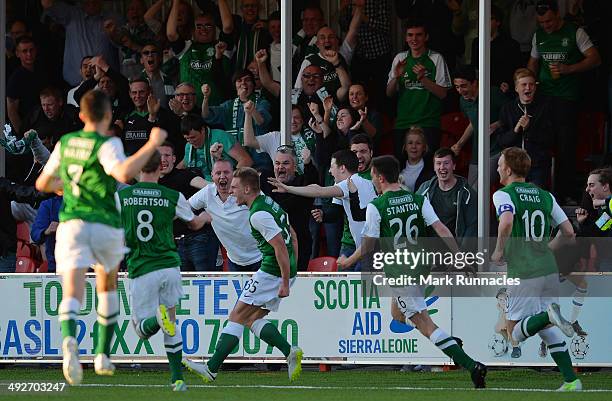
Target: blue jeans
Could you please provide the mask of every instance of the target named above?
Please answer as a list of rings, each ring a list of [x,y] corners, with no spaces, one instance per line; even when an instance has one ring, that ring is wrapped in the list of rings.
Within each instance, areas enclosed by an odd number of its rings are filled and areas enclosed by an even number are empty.
[[[340,251],[340,255],[348,257],[352,255],[355,251],[356,249],[355,245],[351,245],[343,244],[342,243]],[[360,272],[361,270],[361,264],[362,263],[358,262],[350,268],[344,271],[351,271]]]
[[[551,176],[551,169],[550,165],[544,165],[540,166],[532,167],[529,172],[527,178],[527,182],[533,183],[541,188],[546,189],[549,187],[550,180]]]
[[[12,253],[5,256],[0,256],[0,273],[14,273],[16,269],[16,254]]]
[[[248,265],[239,265],[235,263],[228,259],[228,270],[232,272],[253,272],[258,271],[261,265],[261,261]]]
[[[220,243],[211,227],[207,228],[199,232],[187,236],[177,240],[178,253],[181,259],[181,271],[220,271],[222,267],[217,267],[216,264]]]

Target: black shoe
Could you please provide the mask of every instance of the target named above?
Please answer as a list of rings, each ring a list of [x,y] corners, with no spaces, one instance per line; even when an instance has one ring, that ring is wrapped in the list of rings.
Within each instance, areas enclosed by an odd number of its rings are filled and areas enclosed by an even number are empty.
[[[521,350],[520,346],[518,347],[513,347],[511,354],[511,357],[514,358],[520,358],[522,354],[522,350]]]
[[[572,324],[572,328],[573,326],[576,335],[581,336],[587,336],[588,334],[580,325],[577,320],[573,323]]]
[[[541,358],[545,358],[546,357],[548,353],[548,349],[546,343],[543,341],[541,341],[539,352],[540,353],[538,353]]]
[[[485,378],[487,374],[487,367],[483,364],[479,362],[475,362],[475,367],[471,374],[471,378],[474,384],[474,388],[486,388]]]

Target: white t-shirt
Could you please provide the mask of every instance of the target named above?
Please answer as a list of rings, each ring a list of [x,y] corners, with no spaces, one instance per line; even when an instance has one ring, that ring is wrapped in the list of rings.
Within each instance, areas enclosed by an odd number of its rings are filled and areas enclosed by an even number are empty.
[[[403,184],[410,192],[414,192],[419,188],[415,188],[415,184],[420,174],[424,167],[424,161],[422,158],[417,164],[411,165],[407,160],[406,167],[401,171],[400,176],[403,180]]]
[[[493,197],[493,201],[498,218],[502,214],[506,212],[510,212],[514,215],[516,212],[516,207],[512,201],[510,195],[506,192],[499,190],[494,193]],[[556,227],[568,219],[562,208],[561,208],[552,194],[551,195],[553,201],[551,214],[552,220],[552,228]]]
[[[126,159],[121,140],[117,137],[112,137],[103,144],[102,144],[98,150],[97,158],[103,167],[106,174],[110,175],[114,167],[119,163]],[[58,142],[50,156],[43,170],[44,173],[51,176],[57,176],[59,170],[61,159],[61,142]]]
[[[344,197],[340,198],[334,198],[332,202],[336,204],[342,204],[349,224],[349,229],[357,247],[360,247],[362,231],[365,223],[364,221],[354,221],[350,209],[350,202],[348,184],[348,180],[344,180],[334,186],[341,188]],[[357,174],[352,174],[351,179],[357,188],[360,203],[359,205],[361,209],[365,208],[371,201],[377,197],[372,181],[366,179],[361,177]]]
[[[217,194],[217,189],[214,184],[210,184],[189,198],[190,205],[195,209],[205,209],[212,217],[212,227],[220,241],[226,250],[229,259],[234,263],[241,266],[246,266],[257,262],[261,260],[262,256],[252,235],[249,223],[249,209],[245,205],[240,206],[236,204],[236,199],[230,195],[224,203]]]
[[[363,236],[371,238],[380,238],[380,227],[381,217],[377,208],[372,204],[368,204],[366,211],[366,219],[362,234]],[[431,204],[427,198],[425,198],[421,211],[426,225],[430,226],[439,220]]]
[[[347,65],[350,66],[352,58],[354,51],[347,42],[348,41],[344,40],[341,46],[338,50],[338,52],[345,60]],[[305,58],[302,63],[295,83],[294,88],[302,88],[302,82],[301,80],[302,74],[305,68],[311,65],[311,63],[308,58]],[[323,58],[320,52],[316,54],[322,58]]]
[[[272,43],[269,48],[270,56],[270,67],[272,78],[275,82],[280,82],[281,78],[280,68],[281,64],[281,43]],[[295,46],[294,46],[294,53],[296,48]]]
[[[67,96],[67,103],[76,107],[78,108],[81,106],[76,102],[76,98],[75,100],[74,96],[76,92],[81,86],[83,83],[82,81],[80,84],[74,87],[68,91]]]

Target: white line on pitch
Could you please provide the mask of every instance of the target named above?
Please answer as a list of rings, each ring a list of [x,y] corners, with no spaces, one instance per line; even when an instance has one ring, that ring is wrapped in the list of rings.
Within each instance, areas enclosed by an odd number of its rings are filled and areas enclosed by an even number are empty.
[[[321,386],[289,385],[285,386],[279,385],[200,385],[202,384],[192,385],[187,384],[189,388],[207,388],[211,389],[220,388],[239,388],[251,389],[255,388],[264,389],[284,389],[307,390],[400,390],[429,391],[433,390],[438,391],[452,390],[453,391],[491,391],[514,392],[557,392],[553,389],[536,389],[514,388],[493,388],[479,389],[467,388],[445,387],[418,387],[398,386],[380,387],[382,386],[372,387],[325,386]],[[170,388],[170,385],[150,384],[111,384],[93,383],[91,384],[82,384],[78,387],[113,387],[136,388]],[[612,393],[612,389],[587,389],[580,391],[583,393]]]

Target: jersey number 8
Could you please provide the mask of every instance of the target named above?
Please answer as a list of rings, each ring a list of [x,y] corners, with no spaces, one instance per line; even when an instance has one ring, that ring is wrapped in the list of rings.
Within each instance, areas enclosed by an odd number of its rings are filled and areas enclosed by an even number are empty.
[[[152,238],[154,234],[154,230],[152,224],[153,219],[153,215],[151,211],[147,210],[142,210],[138,212],[137,217],[138,225],[136,229],[136,234],[138,239],[142,242],[148,242]],[[146,235],[143,234],[143,231],[145,231]]]

